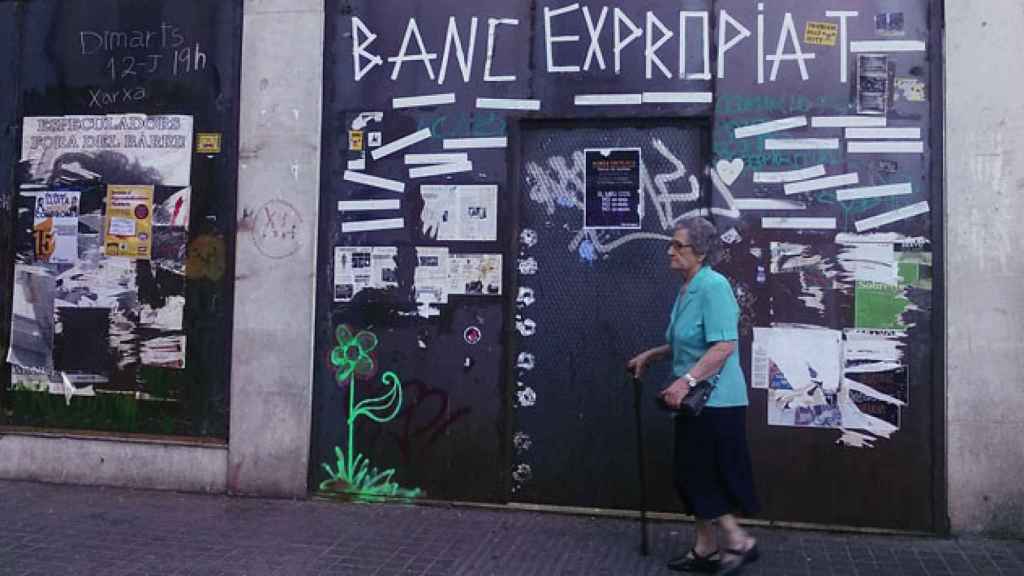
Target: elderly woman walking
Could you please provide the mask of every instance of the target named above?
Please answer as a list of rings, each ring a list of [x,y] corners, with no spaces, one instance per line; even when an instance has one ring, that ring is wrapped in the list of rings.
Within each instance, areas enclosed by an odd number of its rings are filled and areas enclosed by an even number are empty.
[[[753,484],[752,469],[746,438],[746,408],[748,404],[746,382],[741,370],[737,345],[739,311],[729,280],[711,268],[721,253],[716,228],[704,218],[688,218],[678,224],[668,250],[671,268],[682,275],[682,284],[671,313],[665,344],[640,353],[628,363],[638,378],[652,360],[671,355],[674,381],[658,395],[669,408],[677,409],[692,386],[706,379],[716,383],[705,409],[696,417],[678,413],[675,418],[675,485],[685,506],[696,518],[696,541],[689,551],[667,563],[670,569],[681,571],[726,574],[738,574],[746,564],[757,560],[759,553],[755,540],[740,526],[736,516],[756,513],[758,506]],[[725,541],[720,547],[715,524],[724,531]]]

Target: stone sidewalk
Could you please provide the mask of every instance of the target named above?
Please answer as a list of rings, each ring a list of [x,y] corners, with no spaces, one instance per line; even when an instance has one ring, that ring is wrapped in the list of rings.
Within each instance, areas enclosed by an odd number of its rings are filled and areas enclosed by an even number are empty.
[[[364,505],[319,501],[284,501],[0,481],[0,575],[32,576],[77,575],[296,575],[675,575],[663,565],[693,534],[689,524],[655,523],[652,527],[652,556],[640,557],[637,521],[520,512],[399,505]],[[764,554],[744,575],[948,575],[953,574],[1024,575],[1024,543],[975,539],[965,540],[838,534],[755,528]]]

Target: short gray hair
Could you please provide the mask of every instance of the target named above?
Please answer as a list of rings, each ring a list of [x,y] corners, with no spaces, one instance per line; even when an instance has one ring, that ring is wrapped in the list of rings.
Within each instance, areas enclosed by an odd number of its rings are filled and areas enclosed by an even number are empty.
[[[682,230],[686,232],[693,251],[698,255],[704,255],[704,264],[715,265],[720,261],[722,256],[721,241],[715,225],[705,218],[697,216],[686,218],[677,223],[675,227],[676,231]]]

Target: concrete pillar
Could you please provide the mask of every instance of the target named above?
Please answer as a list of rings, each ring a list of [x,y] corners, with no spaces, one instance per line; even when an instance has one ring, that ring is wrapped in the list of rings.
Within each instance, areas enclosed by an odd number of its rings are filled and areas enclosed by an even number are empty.
[[[229,442],[228,490],[236,493],[300,497],[306,493],[311,416],[317,219],[319,183],[324,12],[324,0],[246,0],[244,10],[240,111],[240,159],[238,189],[238,213]]]
[[[1024,49],[1024,5],[1018,0],[987,0],[983,2],[946,1],[946,198],[945,216],[947,244],[946,261],[948,326],[946,347],[948,399],[948,459],[950,520],[954,532],[983,532],[1024,535],[1024,385],[1024,340],[1020,332],[1024,322],[1024,238],[1020,224],[1024,210],[1024,78],[1020,55]]]

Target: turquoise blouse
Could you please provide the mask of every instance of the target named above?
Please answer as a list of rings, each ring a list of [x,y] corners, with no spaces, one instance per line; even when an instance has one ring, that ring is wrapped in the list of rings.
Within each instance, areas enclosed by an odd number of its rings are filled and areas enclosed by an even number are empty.
[[[702,266],[690,283],[685,293],[676,297],[665,338],[673,352],[673,375],[677,378],[689,372],[713,344],[723,341],[738,341],[739,309],[729,281],[723,276],[707,266]],[[719,379],[707,405],[714,407],[748,406],[746,382],[740,366],[738,347],[728,358],[719,373]]]

